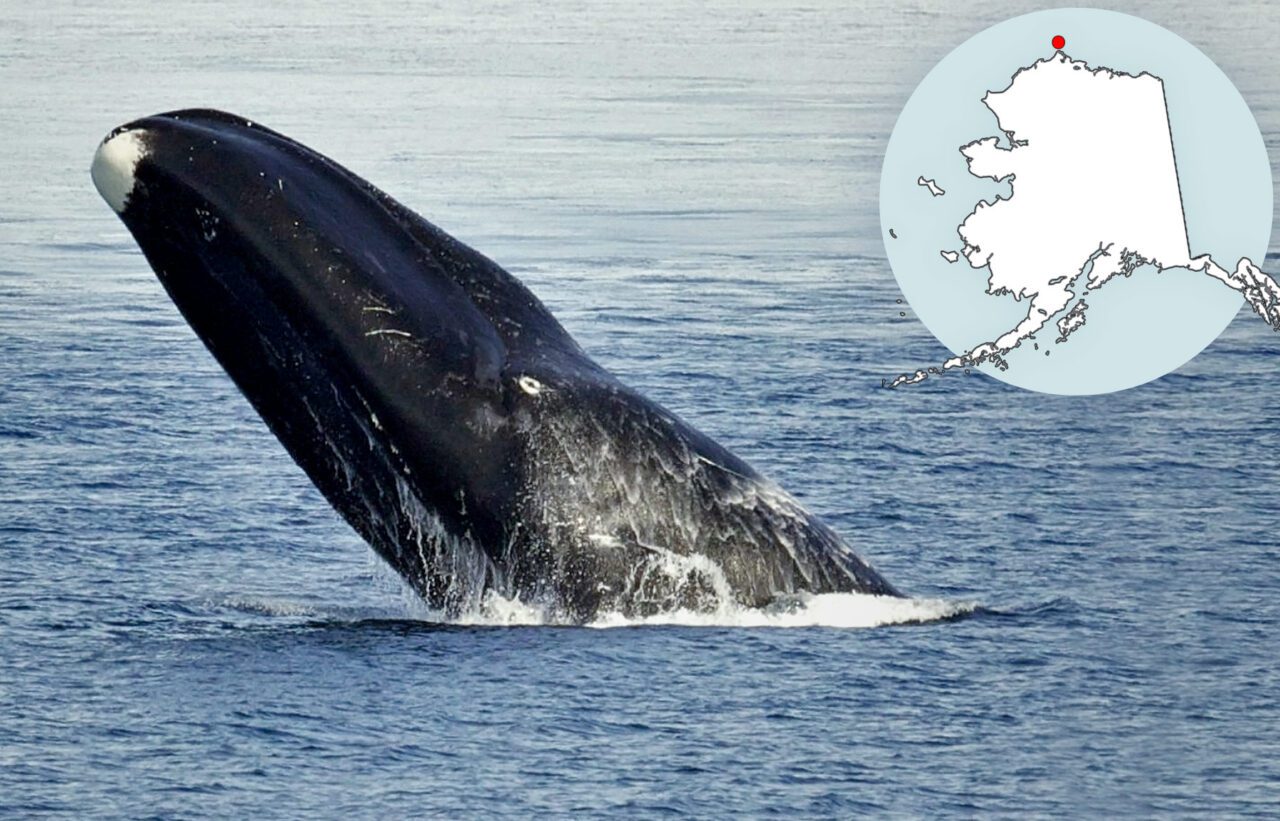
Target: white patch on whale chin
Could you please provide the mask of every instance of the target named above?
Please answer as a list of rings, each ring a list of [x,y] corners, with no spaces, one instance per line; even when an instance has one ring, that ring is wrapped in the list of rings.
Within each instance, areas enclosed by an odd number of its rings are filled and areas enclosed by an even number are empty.
[[[518,382],[520,388],[527,394],[533,396],[537,396],[543,389],[543,385],[537,380],[532,377],[526,375],[519,377]]]
[[[96,188],[105,201],[119,214],[125,210],[136,183],[134,172],[141,159],[146,156],[147,150],[140,131],[122,131],[104,141],[96,151],[91,168],[91,175]]]

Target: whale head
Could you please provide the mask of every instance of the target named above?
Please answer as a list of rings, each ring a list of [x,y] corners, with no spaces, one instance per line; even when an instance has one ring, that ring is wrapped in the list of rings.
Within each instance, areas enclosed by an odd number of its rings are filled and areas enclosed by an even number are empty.
[[[418,505],[432,521],[425,524],[501,544],[518,487],[510,475],[514,428],[521,426],[557,377],[543,367],[560,357],[581,355],[575,344],[532,294],[494,263],[448,236],[349,171],[297,142],[243,118],[217,111],[186,110],[144,118],[114,129],[95,152],[90,175],[99,192],[128,228],[181,313],[284,445],[340,510],[355,511],[355,525],[376,546],[404,541],[382,522]]]

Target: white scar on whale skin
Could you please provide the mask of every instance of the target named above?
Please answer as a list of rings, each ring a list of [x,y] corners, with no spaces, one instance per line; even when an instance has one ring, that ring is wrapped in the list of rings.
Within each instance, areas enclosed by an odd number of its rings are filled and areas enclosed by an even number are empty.
[[[136,184],[134,173],[138,163],[148,153],[142,138],[144,132],[136,130],[119,132],[103,142],[96,151],[91,168],[92,179],[100,195],[118,213],[123,213]]]

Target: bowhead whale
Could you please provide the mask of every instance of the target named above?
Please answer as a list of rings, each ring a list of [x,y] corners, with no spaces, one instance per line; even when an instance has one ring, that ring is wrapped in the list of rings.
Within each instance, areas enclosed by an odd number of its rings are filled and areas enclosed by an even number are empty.
[[[144,118],[114,129],[98,147],[90,170],[97,189],[124,222],[182,315],[303,470],[347,521],[432,606],[452,615],[477,605],[491,592],[540,606],[562,620],[584,622],[605,609],[639,616],[678,607],[710,609],[727,601],[757,607],[798,594],[851,591],[897,595],[895,590],[826,526],[774,483],[669,411],[629,388],[589,358],[533,294],[508,272],[326,157],[255,122],[214,110],[184,110]]]

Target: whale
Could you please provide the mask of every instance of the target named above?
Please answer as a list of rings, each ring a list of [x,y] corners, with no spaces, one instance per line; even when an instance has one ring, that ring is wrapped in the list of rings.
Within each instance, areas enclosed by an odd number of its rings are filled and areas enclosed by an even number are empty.
[[[495,596],[527,604],[567,623],[585,623],[609,612],[641,617],[680,609],[707,611],[726,606],[783,607],[817,593],[901,594],[835,532],[774,482],[669,410],[626,385],[590,357],[530,290],[500,265],[454,238],[333,160],[250,119],[215,110],[191,109],[148,116],[113,129],[98,146],[91,164],[92,183],[125,225],[176,308],[271,431],[330,504],[432,609],[451,617],[482,607]]]

